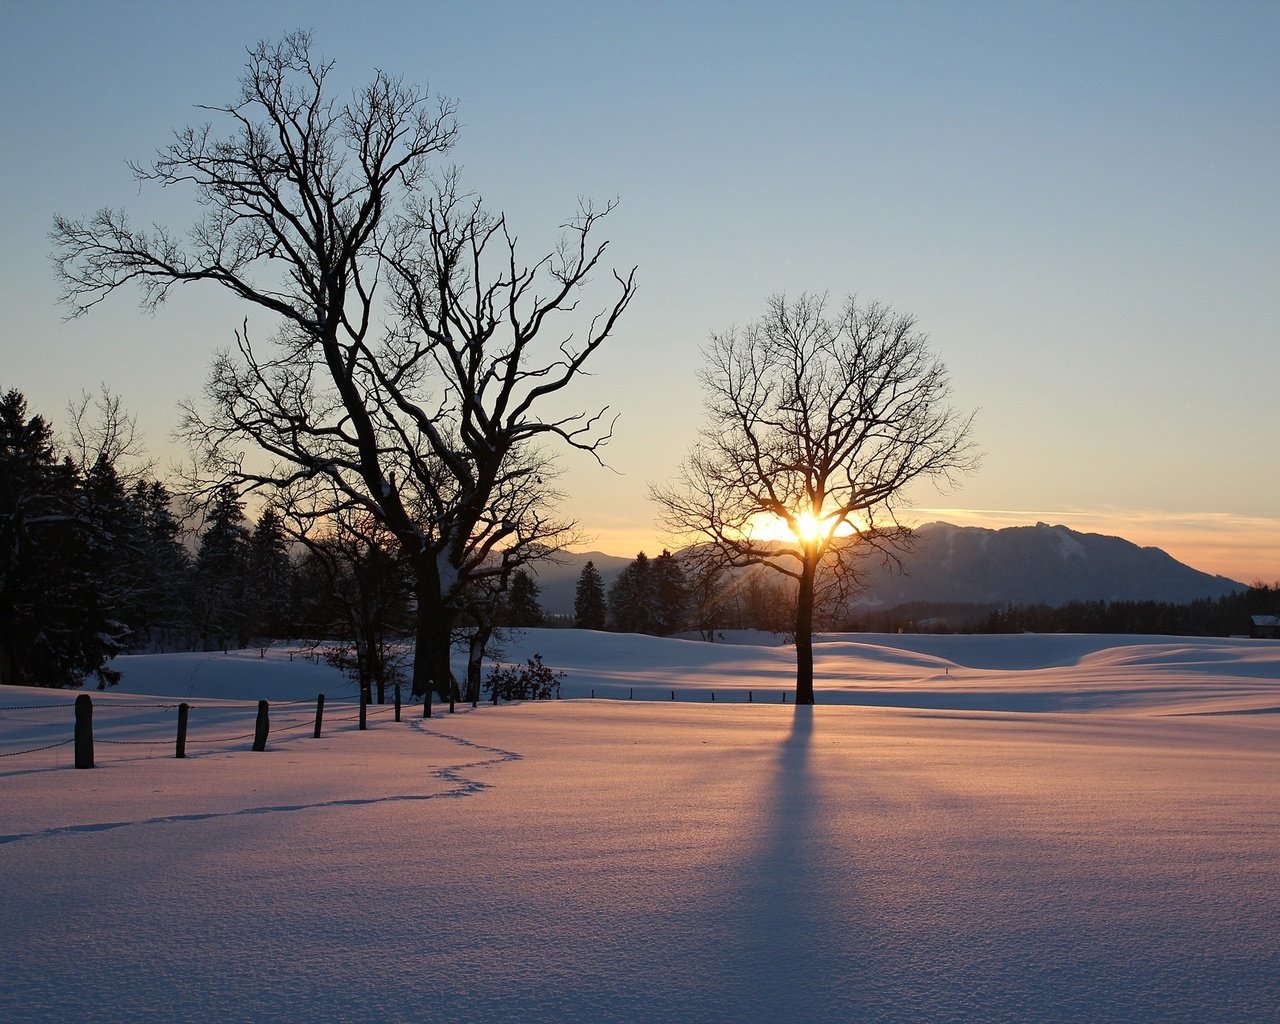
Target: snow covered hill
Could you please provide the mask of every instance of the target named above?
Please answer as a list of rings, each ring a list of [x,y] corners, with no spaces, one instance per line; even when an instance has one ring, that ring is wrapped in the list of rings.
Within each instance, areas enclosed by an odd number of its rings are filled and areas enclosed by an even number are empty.
[[[1120,707],[1147,713],[1166,713],[1211,702],[1225,712],[1280,706],[1280,641],[1092,634],[1012,635],[818,634],[814,644],[817,700],[823,704],[1001,711],[1106,711]],[[499,663],[518,665],[538,653],[548,667],[564,673],[561,697],[671,701],[783,703],[794,691],[795,652],[772,634],[750,632],[721,634],[718,642],[566,629],[513,630],[502,644]],[[356,687],[338,671],[285,645],[265,650],[120,656],[111,663],[122,675],[119,692],[190,701],[311,701],[322,691],[330,703],[356,700]],[[12,692],[60,703],[70,700],[66,692],[18,688]]]
[[[507,644],[512,662],[537,651],[566,674],[566,700],[422,716],[373,708],[368,731],[357,731],[350,686],[330,668],[274,651],[122,658],[124,691],[93,692],[98,768],[72,769],[67,737],[72,692],[0,687],[0,876],[6,881],[0,1020],[31,1024],[197,1020],[707,1024],[923,1024],[927,1022],[1249,1024],[1273,1019],[1280,995],[1280,642],[1084,636],[823,636],[818,647],[819,707],[798,709],[774,699],[789,685],[790,648],[537,630]],[[248,749],[256,698],[273,700],[266,752]],[[172,757],[176,699],[192,704],[189,756]],[[329,696],[322,738],[311,738],[315,692]]]

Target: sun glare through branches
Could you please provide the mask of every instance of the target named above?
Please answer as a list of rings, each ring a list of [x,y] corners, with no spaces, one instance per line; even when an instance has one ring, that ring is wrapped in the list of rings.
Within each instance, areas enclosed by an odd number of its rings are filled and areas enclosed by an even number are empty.
[[[831,519],[820,519],[807,510],[796,514],[791,522],[781,516],[762,514],[753,518],[748,527],[748,538],[758,541],[811,543],[826,537],[831,531],[832,523]],[[860,520],[852,521],[846,520],[836,524],[832,535],[841,537],[865,531],[865,524]]]

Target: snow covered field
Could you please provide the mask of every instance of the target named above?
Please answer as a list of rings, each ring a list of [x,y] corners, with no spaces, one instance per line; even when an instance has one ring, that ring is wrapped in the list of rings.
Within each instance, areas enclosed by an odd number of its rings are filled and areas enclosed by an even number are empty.
[[[73,771],[70,746],[4,756],[70,738],[72,693],[0,687],[0,878],[4,878],[0,1021],[1122,1021],[1271,1022],[1280,1019],[1280,642],[1142,637],[824,637],[817,650],[819,708],[782,705],[793,668],[789,648],[533,630],[507,647],[513,662],[536,652],[567,674],[563,701],[422,715],[373,708],[369,732],[356,732],[349,682],[285,651],[123,658],[121,692],[94,693],[97,770]],[[249,752],[254,700],[304,701],[274,706],[267,752]],[[173,759],[174,697],[193,704],[188,758]],[[329,694],[324,736],[311,738],[314,694]]]

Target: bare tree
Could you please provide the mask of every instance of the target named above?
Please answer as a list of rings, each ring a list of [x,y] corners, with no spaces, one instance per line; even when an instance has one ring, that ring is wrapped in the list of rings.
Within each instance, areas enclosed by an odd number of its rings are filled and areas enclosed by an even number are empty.
[[[556,253],[523,267],[504,218],[486,215],[479,201],[460,193],[454,172],[429,174],[429,161],[450,149],[456,133],[453,106],[383,73],[342,103],[326,87],[332,64],[313,60],[309,35],[299,33],[251,49],[238,101],[208,110],[232,125],[229,137],[217,138],[209,126],[180,130],[152,164],[134,168],[141,182],[193,186],[204,214],[184,240],[165,228],[136,232],[122,213],[106,209],[87,221],[55,219],[55,260],[71,315],[80,315],[123,284],[140,283],[144,307],[155,309],[175,283],[209,280],[275,315],[280,328],[265,349],[251,342],[247,321],[232,350],[216,357],[202,406],[188,403],[184,428],[210,484],[230,480],[242,490],[277,491],[294,516],[324,517],[360,508],[388,528],[412,569],[418,611],[413,690],[450,686],[449,640],[467,583],[566,542],[574,527],[549,515],[551,464],[541,442],[558,440],[596,454],[613,429],[604,409],[542,418],[541,407],[570,384],[613,328],[634,292],[634,274],[616,278],[620,293],[601,315],[544,354],[534,342],[553,313],[573,313],[581,290],[606,250],[591,237],[605,210],[582,209]]]
[[[803,295],[794,300],[772,296],[765,316],[743,329],[713,335],[705,351],[708,365],[701,375],[709,420],[674,485],[650,489],[671,532],[706,541],[698,550],[733,567],[766,565],[796,582],[797,704],[814,703],[812,640],[815,604],[824,580],[843,591],[857,584],[857,560],[871,550],[892,557],[911,537],[896,515],[907,486],[922,478],[944,483],[977,467],[977,457],[970,437],[972,418],[951,407],[949,376],[911,317],[878,304],[861,306],[850,296],[837,316],[827,316],[825,298]],[[779,540],[769,536],[768,524],[785,524],[787,536]]]
[[[112,466],[124,486],[131,487],[149,476],[154,469],[154,460],[145,459],[145,448],[137,431],[136,417],[125,409],[122,399],[103,384],[95,397],[83,392],[78,400],[69,404],[65,446],[78,471],[83,475],[88,473],[94,465],[106,463]]]

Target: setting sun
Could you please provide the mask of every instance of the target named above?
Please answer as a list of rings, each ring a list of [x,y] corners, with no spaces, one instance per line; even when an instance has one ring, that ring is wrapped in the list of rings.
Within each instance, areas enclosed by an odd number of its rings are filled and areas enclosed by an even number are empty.
[[[811,512],[806,511],[799,514],[794,525],[793,530],[798,539],[807,543],[815,541],[824,536],[827,531],[823,523],[816,518]]]
[[[803,544],[824,538],[830,529],[831,519],[818,519],[811,511],[805,511],[796,515],[794,527],[781,517],[763,514],[754,518],[750,524],[749,535],[753,540],[786,542],[800,540]],[[861,523],[851,523],[846,520],[838,524],[834,531],[834,536],[850,536],[863,528]]]

